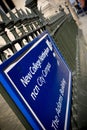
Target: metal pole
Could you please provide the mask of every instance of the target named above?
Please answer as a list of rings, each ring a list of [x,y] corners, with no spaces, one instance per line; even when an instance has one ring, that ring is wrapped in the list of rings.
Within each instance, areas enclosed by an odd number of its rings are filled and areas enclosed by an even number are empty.
[[[78,17],[76,13],[72,7],[72,6],[69,0],[66,0],[68,6],[72,15],[78,26],[81,24]]]

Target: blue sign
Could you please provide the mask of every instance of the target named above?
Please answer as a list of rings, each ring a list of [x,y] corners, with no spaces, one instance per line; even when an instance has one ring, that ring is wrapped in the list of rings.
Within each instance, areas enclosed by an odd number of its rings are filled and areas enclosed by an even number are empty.
[[[37,129],[50,130],[69,130],[70,124],[70,113],[71,93],[71,72],[67,66],[61,55],[59,51],[56,47],[55,44],[47,32],[44,32],[43,34],[27,45],[20,51],[0,66],[0,72],[1,70],[0,76],[1,82],[11,97],[23,114],[27,120],[32,126],[35,130]]]

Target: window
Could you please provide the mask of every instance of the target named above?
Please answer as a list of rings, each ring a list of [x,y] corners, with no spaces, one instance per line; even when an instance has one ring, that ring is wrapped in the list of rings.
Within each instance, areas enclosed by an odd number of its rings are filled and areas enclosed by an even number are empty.
[[[2,9],[3,9],[5,13],[8,13],[8,11],[13,9],[14,7],[15,9],[15,6],[13,2],[11,1],[13,0],[0,0],[0,5]]]

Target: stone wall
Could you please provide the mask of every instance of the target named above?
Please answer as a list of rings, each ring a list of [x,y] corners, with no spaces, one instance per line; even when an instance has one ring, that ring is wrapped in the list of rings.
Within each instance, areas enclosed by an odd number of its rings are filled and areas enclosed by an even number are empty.
[[[56,0],[49,0],[51,1],[47,0],[38,0],[38,9],[40,10],[41,8],[41,10],[44,15],[44,17],[48,18],[54,15],[59,12],[59,5],[61,5],[64,9],[66,13],[68,13],[67,9],[65,7],[65,0],[60,0],[62,1]]]

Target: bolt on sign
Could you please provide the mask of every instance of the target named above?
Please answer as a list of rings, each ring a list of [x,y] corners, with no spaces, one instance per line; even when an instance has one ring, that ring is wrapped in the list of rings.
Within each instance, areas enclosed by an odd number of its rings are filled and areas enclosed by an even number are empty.
[[[36,130],[42,129],[45,130],[69,130],[70,126],[70,118],[71,98],[71,72],[68,67],[56,46],[53,40],[50,36],[47,31],[42,34],[36,38],[30,43],[28,44],[13,56],[0,65],[0,81],[6,91],[10,96],[13,101],[17,106],[22,113],[29,124],[31,124],[32,128]]]

